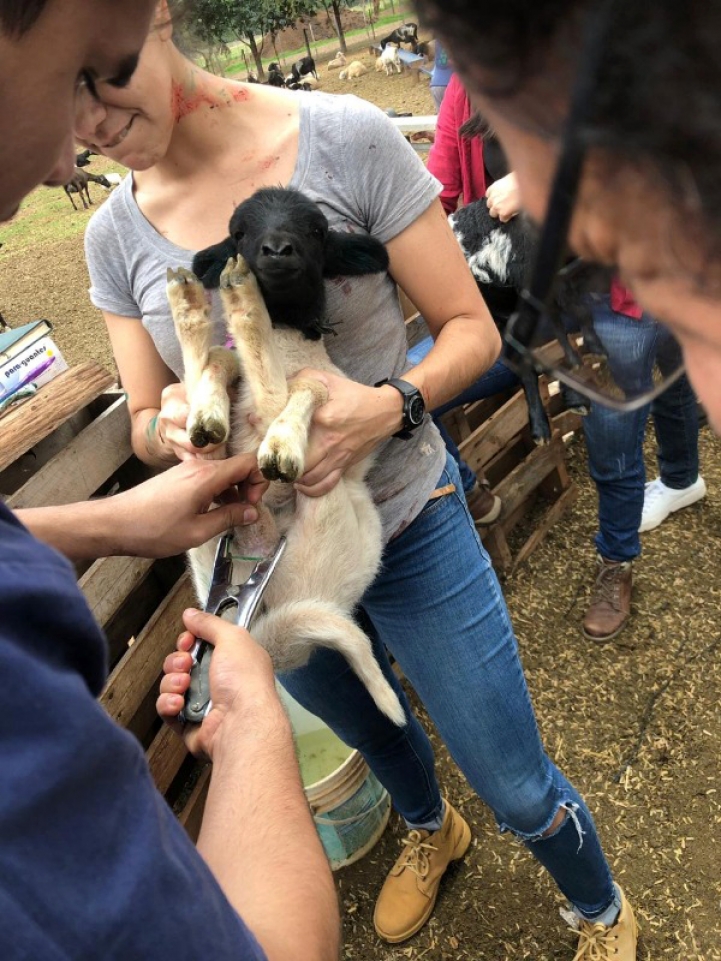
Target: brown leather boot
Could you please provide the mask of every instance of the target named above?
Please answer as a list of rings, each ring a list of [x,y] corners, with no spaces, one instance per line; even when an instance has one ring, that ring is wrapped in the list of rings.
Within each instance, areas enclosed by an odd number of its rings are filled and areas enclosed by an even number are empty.
[[[404,848],[383,886],[375,908],[374,923],[377,934],[389,943],[399,943],[411,937],[427,922],[435,904],[441,879],[451,861],[462,858],[471,842],[471,830],[459,813],[446,801],[442,827],[434,833],[423,830],[410,830],[404,841]]]
[[[583,621],[582,629],[585,637],[600,642],[612,639],[624,628],[630,616],[631,610],[632,582],[632,562],[614,562],[598,555],[599,572],[597,576],[590,605]]]
[[[492,493],[488,482],[483,479],[477,482],[474,487],[466,496],[469,511],[476,525],[488,525],[497,520],[501,512],[502,506],[501,499]]]

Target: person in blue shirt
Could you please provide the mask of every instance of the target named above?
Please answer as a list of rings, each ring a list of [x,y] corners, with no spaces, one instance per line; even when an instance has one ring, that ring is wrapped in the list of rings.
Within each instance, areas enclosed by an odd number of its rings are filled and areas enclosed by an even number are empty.
[[[439,112],[446,88],[454,71],[447,52],[443,47],[437,38],[434,42],[435,52],[434,63],[430,80],[430,90],[433,97],[436,113]]]
[[[277,696],[270,659],[245,631],[198,611],[186,611],[179,646],[185,651],[196,635],[216,645],[211,681],[214,709],[202,725],[184,733],[190,749],[213,760],[213,776],[196,849],[151,781],[141,745],[111,720],[96,701],[106,678],[106,645],[75,582],[74,568],[56,550],[36,539],[14,514],[0,503],[0,675],[4,686],[0,741],[3,785],[0,794],[0,956],[4,961],[90,959],[213,959],[217,961],[333,961],[339,953],[339,918],[332,877],[308,809],[299,774],[289,722]],[[0,222],[13,216],[25,194],[38,184],[62,185],[74,167],[73,124],[105,85],[124,86],[133,72],[155,4],[145,0],[0,0]],[[74,557],[114,553],[176,553],[233,524],[252,521],[258,492],[206,513],[214,498],[234,483],[255,480],[253,459],[240,457],[219,465],[196,461],[183,463],[138,488],[105,501],[23,512],[22,518],[40,537]],[[172,690],[174,661],[187,655],[170,654],[159,709],[167,711],[183,693]],[[313,885],[297,884],[301,871],[313,878]]]

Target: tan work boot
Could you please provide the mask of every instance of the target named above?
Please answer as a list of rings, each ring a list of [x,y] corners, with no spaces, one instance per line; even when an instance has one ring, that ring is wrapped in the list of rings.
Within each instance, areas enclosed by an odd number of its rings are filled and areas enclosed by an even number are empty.
[[[632,587],[632,562],[616,562],[608,560],[598,555],[599,572],[597,576],[591,601],[582,624],[583,633],[586,638],[597,641],[604,641],[612,639],[624,628],[630,616]]]
[[[477,482],[474,487],[466,496],[469,511],[476,524],[487,525],[497,520],[501,512],[502,506],[501,499],[492,493],[487,481],[483,480]]]
[[[471,842],[471,828],[446,800],[443,823],[438,831],[431,833],[425,830],[411,830],[404,840],[404,848],[382,887],[374,913],[374,925],[379,936],[389,943],[399,943],[409,938],[421,929],[431,915],[437,896],[440,881],[450,862],[462,858]]]
[[[583,920],[580,920],[578,949],[573,961],[636,961],[636,951],[638,930],[633,911],[622,890],[618,888],[621,898],[621,911],[615,924],[611,927]]]

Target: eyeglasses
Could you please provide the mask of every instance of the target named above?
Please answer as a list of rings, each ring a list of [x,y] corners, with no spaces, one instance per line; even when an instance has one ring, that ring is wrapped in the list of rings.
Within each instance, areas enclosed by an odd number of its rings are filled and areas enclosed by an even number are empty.
[[[675,362],[663,372],[656,362],[645,377],[631,377],[606,356],[603,339],[596,330],[596,313],[591,293],[594,267],[579,260],[568,263],[567,235],[577,196],[586,150],[580,131],[589,116],[594,91],[599,81],[599,68],[607,44],[614,8],[614,0],[597,5],[590,15],[563,140],[563,146],[552,186],[547,214],[528,288],[520,293],[517,309],[508,321],[504,338],[503,358],[505,363],[520,374],[532,369],[564,384],[603,406],[620,411],[633,411],[649,403],[684,373],[681,350],[675,352]],[[566,283],[579,296],[574,306],[583,313],[580,321],[562,310],[562,299],[556,296]],[[582,275],[585,271],[588,283],[585,293]],[[671,336],[658,325],[663,337]],[[610,285],[610,277],[606,275],[605,284]]]

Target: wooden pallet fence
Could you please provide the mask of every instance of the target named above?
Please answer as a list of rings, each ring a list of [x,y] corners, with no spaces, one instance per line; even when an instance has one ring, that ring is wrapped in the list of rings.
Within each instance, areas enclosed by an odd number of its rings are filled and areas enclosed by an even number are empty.
[[[552,442],[536,448],[530,436],[528,411],[523,392],[519,387],[450,411],[443,416],[443,421],[457,445],[462,457],[476,473],[487,478],[493,490],[504,501],[501,516],[494,524],[480,529],[481,536],[498,572],[509,572],[525,561],[577,498],[577,491],[567,474],[565,440],[581,427],[579,414],[566,410],[557,384],[550,384],[543,376],[540,380],[541,396],[552,427]],[[413,346],[429,333],[424,320],[404,292],[399,289],[399,298],[405,321],[408,346]],[[551,364],[560,361],[562,353],[559,343],[549,343],[542,351],[544,360]],[[523,542],[514,550],[511,543],[522,527],[527,527],[532,525]],[[542,502],[544,509],[539,512],[537,508]]]

